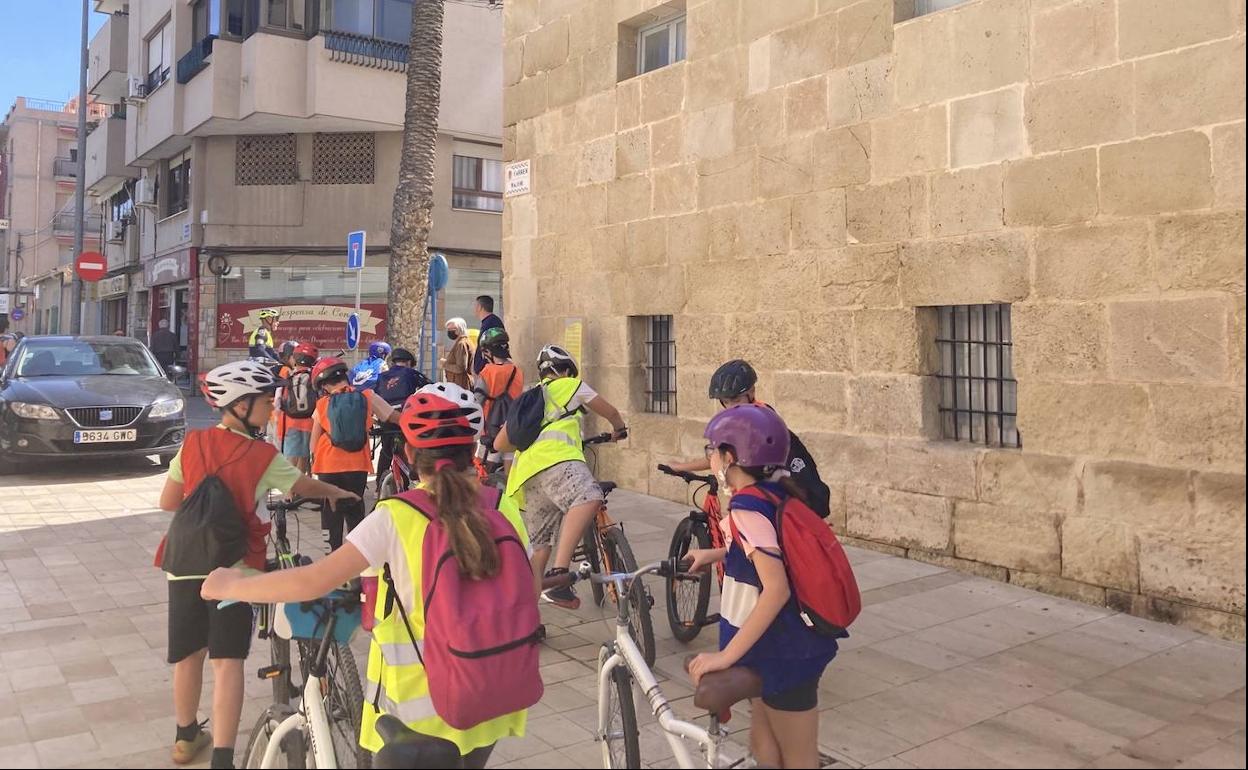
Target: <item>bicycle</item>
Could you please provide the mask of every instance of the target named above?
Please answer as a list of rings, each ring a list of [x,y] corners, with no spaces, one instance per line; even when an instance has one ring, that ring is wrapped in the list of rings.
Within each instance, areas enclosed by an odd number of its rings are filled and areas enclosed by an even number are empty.
[[[701,504],[678,524],[669,547],[668,556],[681,562],[692,546],[701,549],[722,548],[726,545],[721,527],[722,513],[718,495],[719,489],[718,479],[713,475],[701,475],[690,472],[675,470],[666,465],[659,465],[656,469],[666,474],[700,486],[694,489],[692,495],[695,506],[699,492],[704,493]],[[705,570],[698,573],[678,573],[666,578],[667,614],[674,638],[685,643],[693,641],[704,627],[718,624],[719,614],[707,615],[711,588],[711,573]],[[715,576],[721,589],[724,575],[723,561],[716,564]]]
[[[607,498],[618,486],[613,482],[598,482],[603,494],[603,501],[572,559],[588,562],[593,571],[632,571],[637,569],[636,559],[624,532],[622,523],[614,521],[608,514]],[[627,592],[626,602],[634,608],[630,627],[648,665],[652,665],[657,655],[651,615],[653,598],[643,584],[638,583],[637,589]],[[608,597],[618,606],[620,593],[614,585],[592,583],[592,591],[596,605],[602,606]],[[614,441],[611,432],[583,440],[585,448]]]
[[[321,769],[337,768],[339,758],[353,758],[356,762],[345,766],[370,767],[371,755],[358,746],[359,726],[363,699],[362,688],[358,677],[347,683],[349,700],[353,700],[357,710],[350,735],[345,737],[341,728],[343,720],[333,696],[336,678],[330,670],[330,660],[336,650],[347,647],[334,636],[342,613],[360,612],[359,590],[348,588],[314,601],[301,603],[304,608],[320,609],[324,622],[297,707],[286,703],[274,703],[261,714],[252,730],[244,755],[246,768],[305,767],[309,749],[314,766]],[[264,667],[258,673],[262,679],[270,677],[272,667]],[[344,745],[344,739],[350,740],[351,744]]]
[[[361,680],[353,652],[347,644],[334,644],[328,653],[329,660],[320,675],[312,674],[319,647],[310,641],[296,640],[300,678],[303,683],[315,676],[329,677],[322,689],[334,722],[345,726],[339,730],[339,740],[355,751],[358,767],[368,767],[369,754],[357,745],[363,706]],[[259,676],[272,682],[274,704],[288,706],[301,690],[294,685],[290,640],[279,636],[274,629],[274,605],[260,605],[257,609],[257,628],[259,638],[266,639],[270,645],[271,665],[260,669]],[[266,571],[293,568],[311,563],[311,558],[293,552],[288,535],[287,514],[311,505],[320,505],[320,501],[306,498],[295,498],[288,501],[271,495],[266,506],[273,516],[270,537],[275,557],[266,561]]]
[[[738,666],[703,676],[695,690],[694,705],[708,712],[709,727],[705,728],[677,717],[630,633],[629,603],[619,603],[615,637],[603,644],[598,661],[598,724],[597,739],[602,741],[604,768],[641,768],[639,737],[633,694],[634,683],[648,700],[680,768],[721,768],[721,747],[728,734],[721,726],[730,717],[733,704],[762,696],[762,683],[758,675],[746,668]],[[594,584],[614,586],[618,591],[629,591],[645,574],[654,573],[666,579],[681,572],[682,562],[669,558],[629,572],[607,573],[594,572],[587,562],[575,571],[543,580],[543,589],[565,586],[587,578]],[[693,741],[701,747],[704,763],[696,764],[685,741]],[[736,767],[742,759],[725,766]]]
[[[381,441],[390,441],[390,464],[385,470],[379,467],[378,500],[388,498],[410,489],[413,478],[413,470],[407,459],[404,449],[405,443],[402,432],[395,426],[381,426],[370,429],[370,436],[377,438]]]

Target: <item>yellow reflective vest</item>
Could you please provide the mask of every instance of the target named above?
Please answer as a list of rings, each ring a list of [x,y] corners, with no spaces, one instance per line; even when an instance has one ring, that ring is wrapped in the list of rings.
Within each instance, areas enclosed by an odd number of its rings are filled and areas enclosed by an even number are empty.
[[[544,392],[546,424],[537,438],[528,449],[517,451],[508,479],[506,495],[519,502],[522,498],[519,494],[525,482],[535,475],[559,463],[570,461],[584,461],[580,412],[558,419],[567,412],[567,407],[583,382],[577,377],[564,377],[544,382],[541,386]]]
[[[507,737],[524,735],[528,710],[514,712],[464,730],[453,728],[437,715],[429,695],[428,680],[416,648],[423,645],[425,627],[422,577],[423,539],[430,522],[425,516],[403,501],[392,499],[379,502],[371,516],[386,515],[392,518],[395,532],[406,558],[406,565],[389,565],[400,591],[404,585],[398,579],[398,570],[409,570],[414,595],[400,597],[411,629],[410,637],[396,603],[383,618],[390,590],[384,580],[379,581],[376,603],[376,619],[370,643],[360,741],[362,747],[375,753],[382,748],[383,742],[375,726],[382,713],[396,716],[416,732],[443,738],[456,744],[463,755]],[[513,526],[527,550],[529,538],[518,509],[504,497],[499,504],[500,511]]]

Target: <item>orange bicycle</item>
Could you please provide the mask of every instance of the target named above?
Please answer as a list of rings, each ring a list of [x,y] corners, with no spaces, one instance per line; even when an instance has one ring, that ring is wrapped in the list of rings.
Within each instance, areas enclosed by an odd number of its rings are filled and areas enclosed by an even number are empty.
[[[705,493],[698,510],[691,510],[689,515],[678,524],[670,544],[668,556],[677,564],[682,563],[687,552],[692,548],[707,549],[725,547],[725,542],[720,526],[722,514],[718,496],[719,486],[715,476],[675,470],[666,465],[659,465],[657,469],[666,474],[697,485],[692,494],[696,506],[698,493]],[[719,614],[707,615],[711,589],[711,574],[707,569],[697,573],[673,572],[665,577],[668,621],[675,639],[687,643],[695,639],[703,627],[719,623]],[[716,577],[722,589],[724,566],[722,561],[716,565]]]

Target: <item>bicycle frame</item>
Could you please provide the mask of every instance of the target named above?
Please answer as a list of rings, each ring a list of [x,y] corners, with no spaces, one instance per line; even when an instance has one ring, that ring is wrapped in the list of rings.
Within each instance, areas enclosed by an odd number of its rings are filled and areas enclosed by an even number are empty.
[[[320,677],[309,677],[304,689],[299,709],[281,721],[269,739],[261,765],[262,769],[276,767],[283,740],[292,732],[297,730],[306,732],[315,760],[315,767],[332,770],[338,766],[332,742],[329,736],[329,722],[324,707],[323,693],[321,689]]]
[[[604,765],[609,763],[609,748],[605,740],[609,719],[608,699],[609,688],[613,686],[612,675],[617,666],[624,665],[636,687],[645,695],[680,768],[717,767],[721,740],[717,719],[713,716],[710,730],[688,721],[679,719],[661,690],[656,678],[630,634],[628,618],[629,606],[627,602],[619,602],[615,639],[603,645],[599,655],[598,690],[599,731],[598,739],[603,741]],[[654,569],[652,564],[633,574],[614,574],[602,581],[614,586],[621,595],[627,592],[624,586],[625,580],[639,580],[643,574]],[[685,741],[693,741],[701,746],[706,759],[706,765],[696,765]]]

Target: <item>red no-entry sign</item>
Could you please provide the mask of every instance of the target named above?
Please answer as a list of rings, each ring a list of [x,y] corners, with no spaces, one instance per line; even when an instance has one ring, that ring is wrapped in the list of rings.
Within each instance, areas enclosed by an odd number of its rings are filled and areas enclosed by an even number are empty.
[[[81,254],[76,262],[76,272],[83,281],[94,282],[101,280],[107,274],[107,260],[103,254],[88,251]]]

